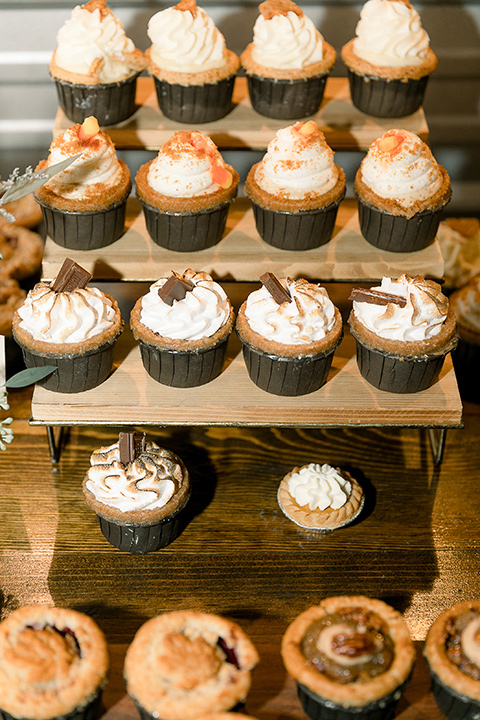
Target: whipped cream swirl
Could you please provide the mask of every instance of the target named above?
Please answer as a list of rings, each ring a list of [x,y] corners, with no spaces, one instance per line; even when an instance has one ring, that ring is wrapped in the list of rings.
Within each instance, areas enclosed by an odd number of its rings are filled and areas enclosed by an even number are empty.
[[[355,54],[360,58],[376,66],[397,67],[422,64],[429,48],[429,36],[423,28],[417,11],[411,5],[399,0],[367,0],[360,13],[360,19],[356,28],[356,37],[353,43]]]
[[[428,200],[441,190],[443,182],[443,177],[440,168],[427,145],[416,134],[405,130],[393,129],[388,131],[380,138],[373,142],[361,164],[361,173],[363,182],[379,197],[396,200],[402,207],[407,209],[415,204]]]
[[[295,280],[286,278],[279,280],[291,295],[292,300],[279,305],[264,286],[250,294],[246,300],[245,315],[252,330],[268,340],[289,345],[303,345],[322,340],[335,324],[335,308],[324,288],[303,279]]]
[[[468,622],[461,634],[461,648],[466,657],[480,670],[480,617],[477,616]]]
[[[182,3],[174,7],[157,12],[148,23],[147,33],[152,43],[150,51],[150,57],[153,63],[161,69],[183,73],[201,72],[211,69],[224,67],[226,63],[226,47],[224,38],[211,19],[204,10],[193,3],[187,3],[186,9],[181,9]]]
[[[339,471],[327,464],[312,463],[301,468],[296,472],[292,472],[288,480],[288,490],[290,494],[300,506],[308,506],[311,510],[340,509],[347,501],[351,492],[351,484],[349,480],[343,477]]]
[[[311,64],[321,62],[323,58],[323,38],[311,20],[298,7],[296,11],[289,11],[285,13],[279,13],[269,17],[260,14],[255,23],[253,30],[253,45],[251,55],[253,61],[264,67],[279,69],[299,69]]]
[[[47,283],[40,282],[28,294],[24,303],[17,311],[21,319],[20,327],[27,331],[35,340],[56,344],[82,342],[102,333],[113,326],[116,317],[116,313],[109,298],[97,288],[91,287],[76,290],[69,292],[54,292]]]
[[[448,313],[448,301],[441,291],[441,286],[420,276],[413,278],[403,275],[396,280],[386,277],[382,279],[381,285],[372,289],[406,298],[406,305],[402,307],[396,304],[380,305],[366,302],[353,301],[353,309],[355,316],[368,330],[385,339],[404,341],[423,341],[437,335],[440,331]]]
[[[278,130],[274,139],[270,141],[265,155],[255,171],[255,180],[262,189],[271,194],[280,192],[292,199],[302,199],[307,193],[324,194],[330,191],[336,184],[338,180],[338,169],[334,163],[334,152],[328,145],[322,132],[318,128],[314,120],[307,123],[297,123],[291,126]],[[312,131],[304,135],[306,128]]]
[[[190,269],[183,274],[183,278],[188,280],[194,284],[194,288],[186,293],[185,298],[181,300],[174,300],[171,306],[161,300],[158,294],[159,288],[163,286],[168,278],[161,278],[150,287],[149,291],[142,299],[140,317],[141,322],[152,331],[162,336],[174,339],[193,341],[214,335],[227,321],[230,315],[231,307],[227,295],[221,286],[213,280],[211,276],[204,272],[196,273]]]
[[[460,324],[480,333],[480,275],[468,284],[455,293],[455,297],[454,305],[455,313]]]
[[[106,447],[102,447],[91,455],[91,467],[87,470],[86,488],[93,494],[97,501],[118,509],[122,512],[128,512],[147,509],[152,510],[164,507],[178,488],[177,476],[181,478],[182,470],[174,454],[160,447],[151,441],[147,441],[144,451],[132,462],[125,464],[121,462],[118,442]]]
[[[127,37],[122,24],[108,8],[90,10],[84,6],[77,6],[72,10],[71,17],[58,32],[57,37],[58,46],[55,55],[55,63],[63,70],[78,74],[95,76],[100,83],[108,84],[124,80],[139,72],[138,60],[134,61],[129,57],[136,49],[132,40]]]

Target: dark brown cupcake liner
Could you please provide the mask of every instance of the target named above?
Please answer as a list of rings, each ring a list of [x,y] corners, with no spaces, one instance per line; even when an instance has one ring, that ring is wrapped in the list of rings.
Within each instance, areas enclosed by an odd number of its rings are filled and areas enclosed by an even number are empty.
[[[334,229],[339,205],[344,196],[343,194],[336,202],[324,208],[294,213],[270,210],[252,201],[252,205],[257,232],[266,243],[281,249],[293,251],[307,250],[319,247],[325,244],[331,239]]]
[[[282,357],[266,353],[248,344],[241,338],[244,359],[250,379],[261,389],[272,394],[283,396],[298,396],[311,393],[319,389],[326,383],[333,359],[335,349],[341,341],[343,335],[341,335],[337,343],[325,353],[321,354],[299,357]]]
[[[177,122],[188,124],[201,124],[215,121],[222,118],[228,114],[232,108],[232,98],[234,86],[235,74],[215,83],[210,83],[202,85],[190,85],[172,84],[154,77],[157,98],[160,109],[165,116]]]
[[[431,685],[435,701],[438,707],[448,720],[478,720],[480,717],[480,703],[458,693],[453,689],[445,685],[430,668]]]
[[[374,702],[368,704],[362,707],[345,707],[320,697],[301,684],[297,682],[297,692],[299,699],[306,714],[313,720],[390,720],[394,719],[396,706],[405,686],[402,686],[392,693]]]
[[[293,80],[283,80],[247,74],[247,81],[251,105],[255,111],[264,116],[277,119],[293,120],[314,115],[319,109],[322,102],[328,74]]]
[[[104,247],[110,245],[121,237],[125,230],[126,198],[102,210],[91,212],[80,212],[62,211],[37,200],[41,206],[46,233],[57,245],[70,249],[85,251]]]
[[[410,218],[403,216],[397,216],[367,204],[358,197],[358,210],[360,229],[363,236],[370,244],[383,250],[401,253],[417,251],[425,248],[434,242],[443,210],[443,206],[435,210],[427,210],[416,214]]]
[[[480,375],[479,371],[480,365],[480,345],[471,344],[460,338],[457,346],[452,355],[453,362],[458,386],[461,397],[465,400],[476,403],[480,403]]]
[[[228,334],[224,340],[205,350],[186,352],[163,349],[145,342],[139,339],[139,344],[142,362],[146,371],[153,379],[162,384],[174,387],[180,387],[184,388],[200,386],[210,382],[221,374],[225,360],[228,340]]]
[[[230,202],[225,203],[209,210],[200,211],[196,213],[171,213],[162,211],[147,204],[140,200],[144,213],[147,230],[154,243],[167,249],[180,252],[192,252],[202,250],[216,245],[221,239],[224,234]]]
[[[95,720],[100,716],[101,710],[101,697],[102,691],[100,690],[86,705],[75,709],[64,715],[56,716],[51,720]],[[35,718],[19,717],[11,715],[0,708],[0,720],[35,720]]]
[[[349,69],[347,71],[352,102],[355,107],[366,114],[378,117],[389,118],[405,117],[412,114],[422,105],[429,76],[425,76],[417,80],[412,79],[405,81],[396,79],[392,80],[366,75],[360,75]]]
[[[67,117],[75,123],[82,123],[88,116],[94,116],[102,127],[119,123],[133,115],[137,108],[135,101],[138,73],[125,81],[102,85],[81,85],[54,78],[59,104]]]

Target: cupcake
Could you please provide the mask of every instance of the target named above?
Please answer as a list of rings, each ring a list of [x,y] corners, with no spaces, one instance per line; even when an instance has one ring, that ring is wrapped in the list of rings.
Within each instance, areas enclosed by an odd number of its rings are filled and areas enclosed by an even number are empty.
[[[56,86],[59,103],[66,116],[75,123],[79,123],[93,114],[101,125],[112,125],[129,118],[136,110],[135,98],[137,77],[147,65],[145,57],[125,34],[123,26],[106,4],[106,0],[91,0],[84,5],[74,7],[71,16],[57,34],[58,47],[54,52],[49,69]]]
[[[288,518],[301,527],[311,530],[333,530],[346,525],[354,520],[360,513],[364,504],[364,493],[359,483],[345,470],[334,468],[327,464],[311,463],[300,468],[296,467],[283,478],[278,489],[278,502],[281,509]]]
[[[413,393],[427,389],[437,380],[447,354],[456,347],[458,338],[456,331],[455,315],[438,284],[421,276],[411,277],[403,275],[396,280],[384,276],[380,286],[365,290],[353,290],[349,298],[353,300],[353,307],[349,319],[350,330],[356,341],[358,367],[363,377],[371,384],[381,390],[396,393]]]
[[[445,266],[444,271],[444,290],[451,291],[457,289],[468,283],[472,278],[480,272],[480,222],[478,218],[472,217],[451,217],[441,221],[438,228],[437,237],[443,257]]]
[[[426,144],[415,134],[405,130],[391,129],[372,143],[356,174],[354,188],[358,201],[358,209],[361,233],[369,243],[383,250],[394,252],[410,252],[425,248],[435,240],[442,212],[451,197],[450,179],[445,169],[438,164]]]
[[[480,403],[480,377],[479,373],[480,361],[480,275],[476,275],[468,284],[454,292],[450,297],[450,304],[456,318],[459,341],[457,346],[452,355],[458,385],[462,399]]]
[[[398,700],[410,677],[415,660],[415,650],[406,625],[400,613],[382,601],[361,596],[338,596],[324,599],[318,606],[313,606],[298,616],[287,628],[282,641],[281,653],[286,670],[297,682],[298,694],[304,710],[312,720],[349,720],[355,718],[366,720],[389,720],[393,718]]]
[[[132,311],[130,321],[132,332],[139,344],[143,365],[150,376],[160,383],[175,387],[192,387],[202,385],[214,379],[222,372],[228,341],[234,322],[234,310],[223,288],[206,273],[188,269],[181,275],[173,272],[167,277],[163,277],[150,286],[149,292],[137,301]]]
[[[37,169],[41,169],[79,155],[67,168],[56,174],[34,193],[42,209],[47,233],[55,243],[66,248],[78,250],[90,250],[106,246],[114,242],[124,233],[125,225],[126,202],[131,190],[130,173],[125,163],[117,158],[114,145],[108,135],[99,130],[97,121],[93,117],[68,129],[54,139],[51,145],[48,159],[40,162]]]
[[[14,611],[0,623],[0,715],[6,720],[21,718],[29,720],[50,720],[67,717],[82,720],[92,720],[98,714],[102,689],[106,682],[109,662],[106,640],[100,629],[90,617],[74,610],[38,605],[24,606]]]
[[[379,117],[394,118],[410,115],[421,106],[429,77],[437,65],[437,59],[430,46],[429,36],[423,28],[418,13],[408,0],[368,0],[362,8],[356,30],[356,37],[342,48],[342,59],[347,67],[352,103],[362,112]]]
[[[214,142],[207,136],[198,131],[179,131],[174,133],[160,149],[155,158],[141,166],[136,176],[136,191],[144,212],[148,232],[155,243],[168,249],[183,252],[190,252],[204,249],[219,243],[224,231],[230,204],[237,194],[239,176],[235,169],[224,162]]]
[[[38,282],[27,296],[25,301],[16,311],[13,318],[13,336],[22,349],[24,361],[27,368],[49,366],[56,369],[39,383],[44,387],[57,392],[72,393],[88,390],[101,384],[109,375],[112,369],[114,344],[122,331],[123,324],[119,308],[115,300],[95,287],[85,287],[91,276],[73,261],[66,259],[53,283]]]
[[[133,700],[143,720],[158,718],[165,720],[190,720],[204,714],[222,712],[233,708],[245,700],[251,684],[251,671],[259,660],[255,647],[239,625],[217,615],[186,610],[181,610],[154,617],[141,626],[127,650],[124,667],[124,674],[128,693]]]
[[[2,274],[17,280],[24,280],[33,276],[40,272],[44,251],[44,242],[40,235],[24,227],[6,222],[0,225],[0,266]]]
[[[192,0],[182,0],[176,6],[159,11],[149,20],[147,32],[152,44],[147,50],[148,70],[154,79],[159,106],[164,115],[177,122],[192,124],[212,122],[225,116],[231,109],[235,77],[241,63],[236,54],[226,48],[225,39],[206,12]]]
[[[255,111],[265,116],[280,119],[297,119],[312,115],[318,111],[322,101],[327,77],[336,61],[336,52],[323,38],[312,22],[292,0],[267,0],[259,5],[260,12],[253,29],[253,40],[241,55],[241,62],[246,74],[251,104]]]
[[[250,378],[261,389],[273,394],[287,396],[297,396],[314,392],[325,384],[335,351],[343,336],[343,325],[340,313],[330,300],[325,289],[304,279],[293,280],[289,278],[278,279],[269,272],[261,277],[262,287],[250,293],[238,312],[236,330],[243,347],[243,355]]]
[[[253,166],[248,174],[245,185],[245,194],[251,199],[257,230],[264,241],[274,246],[287,250],[305,250],[321,246],[329,241],[333,233],[338,207],[345,194],[345,173],[333,160],[334,154],[314,120],[302,121],[278,131],[268,146],[267,152],[261,161]]]
[[[438,707],[448,720],[476,720],[480,715],[480,600],[473,600],[458,603],[441,614],[434,622],[428,632],[424,649],[424,655],[430,672],[433,694]]]
[[[119,433],[119,440],[109,446],[101,447],[93,452],[88,470],[83,481],[83,489],[87,506],[96,513],[103,535],[115,548],[134,554],[146,554],[167,546],[181,533],[185,517],[184,510],[190,496],[189,474],[182,461],[172,452],[159,446],[151,441],[146,441],[144,433]]]

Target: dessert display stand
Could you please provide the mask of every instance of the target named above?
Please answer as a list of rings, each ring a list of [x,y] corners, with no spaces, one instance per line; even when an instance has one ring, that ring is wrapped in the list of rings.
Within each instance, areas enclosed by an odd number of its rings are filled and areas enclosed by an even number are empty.
[[[326,385],[312,394],[293,398],[273,396],[257,388],[248,377],[237,337],[231,336],[226,365],[221,375],[206,386],[184,389],[167,387],[157,383],[144,371],[139,351],[128,327],[117,344],[115,370],[99,388],[72,395],[51,392],[37,385],[32,399],[31,424],[47,426],[52,462],[59,461],[64,427],[77,425],[132,426],[209,425],[303,427],[363,427],[390,426],[428,428],[435,465],[441,464],[447,429],[462,427],[462,407],[450,357],[446,361],[440,378],[431,388],[418,394],[400,395],[378,391],[361,377],[356,364],[354,342],[345,323],[345,337],[336,352]],[[381,252],[362,239],[354,200],[342,201],[332,241],[316,250],[295,253],[276,249],[263,242],[256,231],[250,203],[241,197],[233,203],[224,236],[217,246],[197,253],[176,253],[157,246],[149,238],[139,203],[133,197],[128,204],[126,233],[117,242],[103,249],[85,252],[65,250],[47,239],[43,268],[44,278],[53,279],[67,254],[92,273],[96,281],[154,281],[173,270],[181,273],[188,267],[208,272],[225,285],[234,306],[238,307],[264,271],[270,271],[281,277],[286,275],[333,283],[328,293],[347,318],[348,312],[348,283],[358,284],[380,280],[384,275],[421,274],[440,281],[444,267],[438,242],[419,252],[407,254]],[[367,149],[374,139],[399,123],[427,140],[428,131],[422,109],[408,118],[392,121],[369,118],[352,107],[346,79],[332,78],[327,81],[325,99],[315,119],[334,150]],[[277,129],[289,123],[261,117],[250,108],[244,77],[236,80],[233,111],[224,119],[201,127],[220,147],[265,149]],[[151,78],[141,78],[137,98],[139,108],[133,117],[121,125],[106,129],[118,148],[157,149],[179,126],[160,115]],[[55,124],[54,135],[71,125],[59,109]]]

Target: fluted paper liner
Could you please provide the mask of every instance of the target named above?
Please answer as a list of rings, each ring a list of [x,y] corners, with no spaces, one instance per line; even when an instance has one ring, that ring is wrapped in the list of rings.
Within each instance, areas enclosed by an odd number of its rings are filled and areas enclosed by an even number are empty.
[[[255,111],[264,116],[277,119],[292,120],[314,115],[319,109],[322,102],[328,74],[293,80],[283,80],[247,74],[247,81],[251,105]]]
[[[88,116],[94,116],[102,127],[120,123],[133,115],[137,108],[135,101],[137,79],[138,74],[124,81],[110,84],[81,85],[54,78],[56,87],[59,104],[67,117],[75,123],[82,123]]]
[[[411,79],[404,81],[397,79],[389,80],[374,76],[360,75],[349,69],[347,71],[352,102],[355,107],[368,115],[385,118],[396,118],[403,117],[413,114],[422,105],[429,76],[425,76],[417,80]]]
[[[392,720],[395,715],[395,710],[399,699],[406,683],[394,692],[378,700],[363,707],[353,707],[349,708],[338,705],[317,695],[301,684],[297,682],[297,691],[299,699],[305,712],[311,720]]]
[[[185,85],[169,83],[156,77],[154,79],[158,103],[161,110],[165,116],[177,122],[188,124],[201,124],[215,121],[222,118],[229,113],[232,108],[232,98],[234,86],[235,74],[215,83],[200,85]]]
[[[139,339],[139,344],[142,362],[146,371],[153,379],[162,384],[174,387],[181,387],[185,388],[203,385],[217,378],[222,371],[226,354],[228,340],[228,336],[216,345],[205,350],[185,352],[166,349],[147,343]]]
[[[230,202],[225,203],[210,210],[204,210],[197,213],[174,213],[164,212],[141,201],[144,213],[147,231],[154,242],[161,247],[180,252],[192,252],[208,248],[217,244],[224,234]]]
[[[431,685],[435,701],[438,707],[448,720],[477,720],[480,716],[480,703],[456,692],[455,690],[445,685],[430,668]]]

